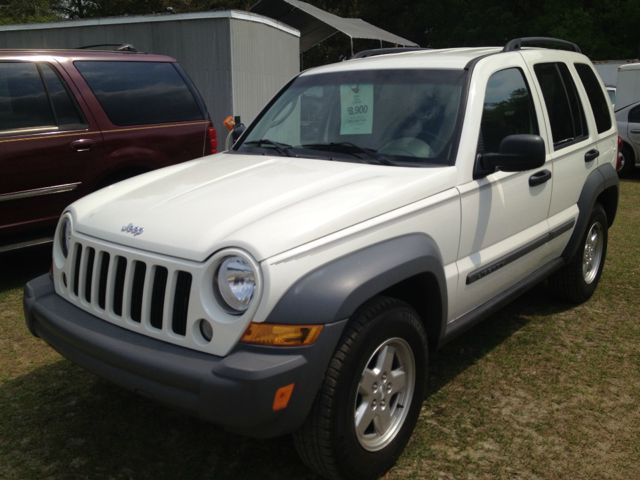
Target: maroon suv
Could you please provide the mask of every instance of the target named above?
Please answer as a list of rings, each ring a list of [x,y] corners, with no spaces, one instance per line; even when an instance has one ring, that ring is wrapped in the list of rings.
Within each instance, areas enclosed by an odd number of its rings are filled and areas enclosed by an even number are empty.
[[[79,50],[0,50],[0,252],[48,241],[52,235],[55,223],[64,207],[81,196],[127,177],[215,152],[217,139],[205,105],[192,82],[172,57],[139,53]]]

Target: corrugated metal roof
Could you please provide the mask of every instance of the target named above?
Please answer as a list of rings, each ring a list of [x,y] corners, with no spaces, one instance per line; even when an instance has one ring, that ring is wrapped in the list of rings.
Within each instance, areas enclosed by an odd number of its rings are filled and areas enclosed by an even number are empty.
[[[301,33],[301,51],[305,51],[336,33],[341,32],[353,39],[366,39],[377,40],[403,46],[418,46],[418,44],[373,25],[359,18],[345,18],[337,16],[305,2],[297,0],[261,0],[252,7],[251,11],[270,17],[297,28]]]
[[[230,18],[265,24],[300,38],[300,32],[296,29],[291,27],[271,18],[255,13],[233,10],[225,10],[223,11],[215,11],[179,14],[165,14],[112,17],[55,22],[11,25],[0,25],[0,31],[17,31],[83,27],[88,26],[115,25],[141,23],[164,22],[207,19]]]

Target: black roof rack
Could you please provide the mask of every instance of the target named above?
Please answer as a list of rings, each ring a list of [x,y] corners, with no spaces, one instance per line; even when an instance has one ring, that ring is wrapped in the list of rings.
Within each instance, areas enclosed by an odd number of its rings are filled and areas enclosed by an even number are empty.
[[[363,58],[380,55],[412,51],[427,50],[431,50],[427,48],[415,47],[390,47],[388,48],[378,48],[365,50],[358,52],[351,57],[353,59],[359,58]]]
[[[102,44],[88,45],[77,47],[77,49],[92,49],[102,47],[115,47],[111,49],[115,51],[128,52],[139,52],[133,45],[126,43],[108,43],[106,44]]]
[[[560,39],[549,37],[523,37],[510,40],[503,49],[503,52],[509,52],[519,50],[525,46],[533,46],[547,48],[556,48],[564,50],[574,51],[580,53],[582,53],[578,45],[572,42]]]

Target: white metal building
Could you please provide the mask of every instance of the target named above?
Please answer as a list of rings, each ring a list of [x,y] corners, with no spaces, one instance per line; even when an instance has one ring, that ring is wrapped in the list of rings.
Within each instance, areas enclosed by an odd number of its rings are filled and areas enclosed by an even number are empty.
[[[189,74],[204,98],[215,125],[224,140],[222,121],[229,114],[240,115],[245,123],[251,121],[268,100],[289,80],[300,71],[300,34],[298,30],[265,16],[247,12],[231,10],[197,13],[133,16],[22,25],[0,25],[0,48],[28,48],[45,49],[76,48],[89,45],[126,43],[135,46],[139,51],[165,54],[175,57]]]

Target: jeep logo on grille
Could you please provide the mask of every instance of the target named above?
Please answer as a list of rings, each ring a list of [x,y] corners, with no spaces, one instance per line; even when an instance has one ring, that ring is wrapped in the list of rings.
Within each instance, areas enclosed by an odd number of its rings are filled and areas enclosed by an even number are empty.
[[[144,228],[139,226],[133,225],[132,223],[128,223],[130,224],[126,225],[121,228],[121,232],[132,234],[134,237],[139,235],[143,233],[144,232]]]

